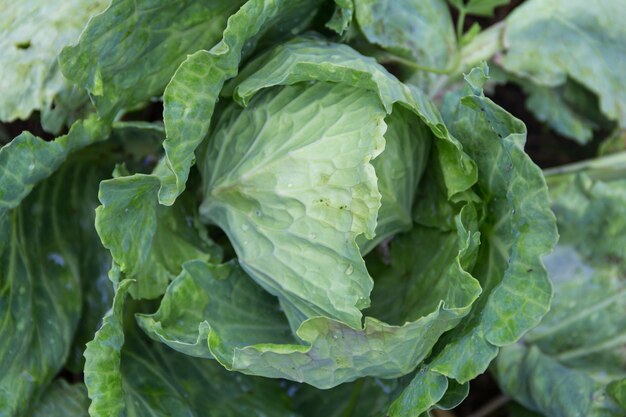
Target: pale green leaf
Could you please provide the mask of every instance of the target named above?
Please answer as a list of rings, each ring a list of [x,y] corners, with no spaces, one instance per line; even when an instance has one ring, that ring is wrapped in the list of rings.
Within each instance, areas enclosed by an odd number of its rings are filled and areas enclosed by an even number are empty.
[[[0,66],[3,70],[0,80],[0,121],[9,122],[18,119],[27,119],[33,111],[41,111],[42,122],[45,129],[55,134],[69,121],[73,119],[72,113],[86,102],[86,94],[75,90],[73,86],[63,78],[58,67],[57,56],[63,47],[75,42],[91,16],[95,15],[106,7],[107,0],[88,1],[84,0],[52,1],[28,0],[21,1],[1,0],[0,5],[2,16],[0,23]]]
[[[102,181],[98,195],[102,205],[96,209],[95,225],[103,245],[110,251],[114,261],[126,278],[133,279],[137,282],[129,291],[134,298],[155,298],[162,294],[169,283],[180,272],[181,264],[190,259],[220,260],[221,252],[205,235],[200,226],[193,200],[190,195],[185,195],[172,207],[159,205],[156,197],[159,185],[158,173],[166,169],[162,160],[154,171],[157,175],[136,174]],[[114,136],[125,145],[129,152],[142,153],[141,146],[151,148],[163,140],[163,129],[149,124],[126,123],[114,131]]]
[[[608,182],[623,179],[626,168],[626,152],[621,152],[598,158],[591,159],[547,169],[544,172],[550,188],[558,187],[562,183],[567,183],[571,181],[571,175],[577,173],[583,173],[594,180],[599,181]]]
[[[384,267],[369,257],[368,266],[376,279],[372,299],[374,307],[366,312],[393,322],[402,322],[425,313],[433,307],[433,303],[440,299],[450,300],[454,298],[459,305],[468,294],[479,294],[481,290],[476,281],[465,272],[466,279],[461,279],[462,275],[453,280],[454,274],[445,270],[455,264],[458,271],[471,268],[477,256],[479,245],[478,223],[474,209],[468,206],[464,208],[456,219],[456,231],[416,225],[411,232],[397,237],[391,243],[390,257],[392,268],[386,274]],[[412,416],[426,411],[438,404],[438,409],[462,401],[464,390],[455,383],[450,383],[446,377],[425,367],[423,367],[395,401],[390,410],[390,416]],[[458,248],[459,239],[465,245],[459,253]],[[428,299],[422,295],[428,293]],[[446,398],[442,399],[447,390]]]
[[[451,410],[455,408],[461,404],[468,396],[470,391],[470,385],[468,382],[461,384],[452,379],[448,379],[448,388],[445,393],[443,397],[435,404],[434,408],[442,410]]]
[[[402,324],[428,314],[436,309],[441,299],[458,306],[466,305],[475,297],[479,295],[481,290],[476,280],[465,271],[471,269],[476,259],[480,243],[480,236],[475,208],[467,205],[455,216],[453,228],[449,230],[443,230],[429,226],[415,225],[411,231],[397,236],[388,244],[388,254],[380,255],[374,252],[366,258],[368,268],[376,280],[372,296],[372,307],[366,310],[367,314],[393,324]]]
[[[598,126],[593,121],[588,119],[583,113],[578,113],[567,101],[567,97],[565,97],[561,88],[550,88],[532,85],[527,90],[529,94],[526,103],[527,109],[531,111],[539,121],[544,122],[561,135],[574,139],[581,144],[589,142],[593,137],[593,129]]]
[[[208,323],[207,318],[227,317],[229,324],[243,334],[249,343],[284,342],[296,343],[296,339],[291,335],[290,328],[274,297],[270,296],[261,287],[244,282],[248,277],[231,262],[223,265],[205,266],[201,263],[192,262],[185,265],[183,273],[170,284],[157,312],[151,315],[137,315],[137,321],[148,335],[183,353],[193,356],[205,358],[213,358],[208,342],[208,337],[212,327]],[[215,332],[221,330],[219,321],[213,327]],[[240,308],[245,304],[249,308]],[[217,281],[212,286],[211,281]]]

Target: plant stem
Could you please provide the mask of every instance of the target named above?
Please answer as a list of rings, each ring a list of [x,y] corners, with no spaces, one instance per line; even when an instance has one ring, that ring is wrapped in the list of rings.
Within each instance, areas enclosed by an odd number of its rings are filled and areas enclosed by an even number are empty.
[[[439,74],[447,74],[451,71],[448,69],[440,69],[421,65],[409,59],[404,58],[399,56],[388,53],[379,54],[378,58],[385,62],[395,62],[413,69],[434,73]]]
[[[430,97],[436,97],[448,86],[450,82],[454,82],[464,72],[483,61],[487,61],[504,49],[503,40],[503,36],[505,27],[504,20],[491,26],[480,33],[457,52],[453,68],[447,72],[445,77],[441,77],[437,82],[430,93]]]
[[[503,38],[505,26],[505,21],[501,21],[491,26],[478,34],[466,45],[461,50],[461,62],[460,69],[462,71],[479,63],[490,59],[499,52],[504,49],[504,45]]]
[[[457,20],[456,29],[457,44],[459,44],[460,46],[462,35],[463,37],[463,32],[466,14],[465,8],[461,8],[459,11],[459,15]]]
[[[566,165],[553,168],[545,169],[544,173],[549,186],[557,184],[562,176],[576,173],[583,172],[590,177],[596,180],[608,181],[624,177],[626,170],[626,152],[621,152],[600,158],[582,161]]]

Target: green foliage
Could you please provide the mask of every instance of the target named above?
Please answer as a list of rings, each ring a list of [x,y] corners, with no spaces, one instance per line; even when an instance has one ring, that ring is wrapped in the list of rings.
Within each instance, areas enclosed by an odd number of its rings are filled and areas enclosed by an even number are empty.
[[[525,152],[526,125],[485,95],[493,83],[485,60],[491,60],[497,80],[517,83],[528,96],[527,106],[543,123],[583,144],[603,132],[614,132],[602,152],[618,152],[624,119],[621,47],[626,37],[618,22],[624,9],[607,0],[592,8],[577,2],[529,0],[501,22],[483,31],[476,25],[464,33],[464,20],[467,15],[490,16],[508,0],[443,1],[287,0],[194,1],[115,0],[104,2],[0,2],[8,17],[0,24],[1,122],[30,118],[59,137],[48,141],[24,131],[0,150],[0,417],[27,416],[148,416],[409,417],[454,408],[467,397],[470,381],[491,367],[505,393],[518,402],[517,414],[537,412],[550,416],[622,416],[626,401],[624,305],[626,179],[623,154],[551,171],[548,180]],[[162,122],[151,120],[160,100],[163,104]],[[449,7],[457,9],[459,20],[453,23]]]

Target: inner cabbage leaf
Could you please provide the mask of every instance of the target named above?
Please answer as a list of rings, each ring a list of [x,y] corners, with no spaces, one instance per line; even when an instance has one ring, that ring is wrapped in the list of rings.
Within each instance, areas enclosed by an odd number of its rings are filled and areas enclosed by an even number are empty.
[[[312,86],[302,85],[289,86],[257,96],[243,111],[234,105],[222,114],[203,161],[205,165],[205,198],[200,210],[202,216],[221,227],[229,236],[243,268],[264,288],[293,305],[307,316],[322,315],[344,321],[356,328],[360,327],[360,310],[369,305],[369,295],[373,285],[354,239],[360,234],[373,238],[381,198],[374,169],[369,162],[384,150],[385,112],[375,93],[343,85],[319,82]]]

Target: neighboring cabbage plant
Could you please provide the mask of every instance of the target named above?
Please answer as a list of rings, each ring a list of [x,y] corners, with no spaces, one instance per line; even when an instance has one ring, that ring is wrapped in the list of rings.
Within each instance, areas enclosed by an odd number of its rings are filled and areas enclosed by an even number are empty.
[[[626,322],[625,318],[626,304],[626,185],[625,177],[626,154],[621,154],[548,171],[547,178],[561,236],[554,252],[546,258],[546,264],[554,283],[554,297],[551,310],[540,325],[525,335],[520,343],[503,349],[492,368],[504,392],[525,406],[546,416],[567,417],[579,415],[617,417],[626,414]]]

